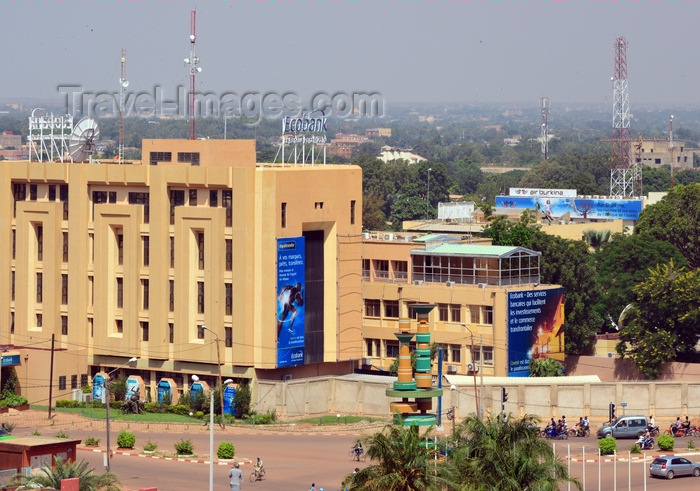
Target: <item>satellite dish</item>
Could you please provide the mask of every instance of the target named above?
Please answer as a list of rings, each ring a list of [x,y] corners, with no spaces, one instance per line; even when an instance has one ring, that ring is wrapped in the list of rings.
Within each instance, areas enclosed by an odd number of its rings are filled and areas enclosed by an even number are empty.
[[[99,128],[97,123],[93,118],[87,117],[83,117],[75,126],[70,137],[69,148],[71,158],[75,162],[83,162],[86,160],[92,160],[92,155],[96,147],[96,143],[99,139]]]

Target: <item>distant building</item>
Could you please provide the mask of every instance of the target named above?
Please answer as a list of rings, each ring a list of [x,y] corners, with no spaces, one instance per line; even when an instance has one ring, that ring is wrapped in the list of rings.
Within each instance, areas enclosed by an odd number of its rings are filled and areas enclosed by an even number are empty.
[[[387,146],[383,146],[380,154],[377,158],[385,163],[394,160],[407,160],[410,164],[414,164],[428,160],[427,159],[414,153],[409,149],[403,149]]]
[[[373,128],[371,129],[367,129],[365,135],[369,138],[373,139],[382,138],[388,138],[392,136],[391,128]]]
[[[10,131],[4,131],[0,136],[0,149],[4,149],[7,147],[13,147],[16,149],[20,149],[22,143],[22,139],[21,135],[17,135]]]
[[[348,159],[353,157],[354,153],[360,145],[371,141],[368,137],[355,134],[338,133],[334,139],[333,138],[327,148],[328,153],[333,156],[339,156]]]
[[[641,143],[641,163],[647,166],[657,168],[671,165],[671,153],[668,139],[647,139],[637,143],[633,143],[629,153],[636,158],[636,151]],[[700,151],[700,149],[685,147],[685,142],[676,140],[673,144],[673,169],[693,169],[694,154]]]

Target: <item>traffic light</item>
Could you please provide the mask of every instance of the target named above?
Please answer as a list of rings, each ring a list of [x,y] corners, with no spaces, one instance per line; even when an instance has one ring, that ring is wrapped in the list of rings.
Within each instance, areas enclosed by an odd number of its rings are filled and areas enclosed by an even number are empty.
[[[610,403],[609,406],[609,418],[612,423],[616,418],[615,411],[615,405],[614,403]]]
[[[505,388],[503,386],[502,389],[502,402],[505,403],[508,399],[508,394]]]

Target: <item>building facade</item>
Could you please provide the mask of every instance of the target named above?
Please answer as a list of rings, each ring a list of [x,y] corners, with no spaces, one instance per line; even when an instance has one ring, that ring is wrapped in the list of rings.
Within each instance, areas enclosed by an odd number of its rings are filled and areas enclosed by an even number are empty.
[[[16,369],[20,387],[31,403],[47,403],[49,386],[53,386],[53,400],[71,398],[71,391],[90,383],[94,374],[119,369],[122,375],[141,376],[152,398],[160,379],[173,379],[180,393],[187,390],[191,373],[215,387],[219,368],[223,377],[240,381],[350,372],[362,353],[361,237],[361,168],[354,166],[279,166],[256,164],[254,140],[143,140],[142,161],[122,164],[106,163],[2,162],[0,180],[5,191],[0,196],[0,221],[5,232],[0,239],[0,280],[12,294],[0,297],[0,337],[3,348],[20,352],[20,365]],[[303,309],[306,321],[295,328],[296,361],[282,364],[281,351],[291,347],[278,341],[282,304],[279,245],[288,239],[298,239],[304,248],[297,265],[304,274],[304,286],[292,315]],[[54,381],[47,379],[53,354]],[[126,362],[134,356],[139,361],[127,367]]]

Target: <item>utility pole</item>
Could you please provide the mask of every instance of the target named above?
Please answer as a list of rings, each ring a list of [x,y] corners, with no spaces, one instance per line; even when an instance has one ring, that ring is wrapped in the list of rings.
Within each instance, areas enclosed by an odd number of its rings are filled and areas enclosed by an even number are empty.
[[[51,349],[50,365],[49,386],[49,390],[48,413],[48,419],[51,419],[52,415],[52,399],[53,379],[54,357],[55,338],[55,334],[52,334]]]

